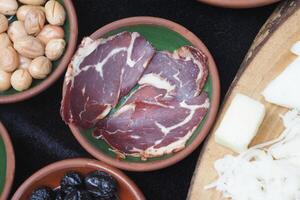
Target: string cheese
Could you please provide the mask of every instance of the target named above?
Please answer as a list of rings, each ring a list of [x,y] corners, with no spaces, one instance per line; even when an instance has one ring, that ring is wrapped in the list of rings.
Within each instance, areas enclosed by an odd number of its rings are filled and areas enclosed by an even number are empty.
[[[262,122],[265,115],[265,109],[264,105],[259,102],[248,97],[242,94],[237,94],[232,101],[224,116],[222,121],[217,130],[215,136],[215,141],[218,143],[239,153],[247,150],[250,143],[256,134]]]

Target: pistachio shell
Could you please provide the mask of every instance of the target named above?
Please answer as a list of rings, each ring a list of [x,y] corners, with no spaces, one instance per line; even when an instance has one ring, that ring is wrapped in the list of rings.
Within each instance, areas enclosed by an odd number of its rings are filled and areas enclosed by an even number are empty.
[[[28,70],[30,65],[32,61],[32,60],[26,57],[19,55],[19,67],[17,68],[26,69]]]
[[[41,41],[46,45],[50,40],[55,39],[60,39],[64,38],[64,31],[61,27],[52,25],[46,25],[38,35],[37,38]]]
[[[18,4],[16,0],[0,0],[0,13],[4,15],[15,15],[18,8]]]
[[[26,32],[31,35],[36,35],[43,29],[45,22],[45,15],[43,11],[39,9],[32,9],[30,10],[29,10],[25,18],[25,19],[24,23]]]
[[[2,92],[8,90],[11,86],[10,79],[11,77],[11,73],[6,72],[2,70],[0,70],[0,92]]]
[[[2,49],[1,48],[0,55],[0,69],[5,71],[7,72],[11,72],[15,70],[18,66],[19,64],[19,60],[17,52],[11,47],[9,46],[10,47],[6,47]]]
[[[53,25],[57,25],[61,26],[64,24],[66,16],[66,13],[63,6],[58,2],[55,0],[51,0],[46,3],[45,8],[46,17],[48,22]]]
[[[45,47],[44,46],[39,40],[32,36],[26,36],[16,40],[14,43],[14,47],[20,55],[30,58],[35,58],[44,55],[44,51]]]
[[[19,0],[21,3],[31,5],[44,5],[47,0]]]
[[[0,14],[0,33],[2,33],[6,31],[7,31],[8,27],[8,21],[6,17],[4,15]]]
[[[24,69],[18,69],[12,74],[11,79],[11,84],[14,89],[18,91],[23,91],[29,88],[30,87],[32,82],[32,78],[28,71]]]
[[[16,16],[17,14],[17,19],[21,21],[25,21],[25,18],[27,14],[31,9],[36,10],[34,9],[38,9],[44,12],[45,14],[45,8],[41,6],[40,6],[24,5],[20,7],[17,11]]]
[[[64,51],[66,44],[65,40],[61,39],[51,39],[47,44],[45,50],[45,55],[52,61],[54,61],[60,58],[62,55]]]
[[[29,71],[32,77],[36,79],[42,79],[46,78],[49,73],[50,73],[52,68],[52,64],[50,60],[44,56],[40,56],[40,57],[34,59],[31,63],[29,67]]]
[[[7,33],[1,33],[0,36],[0,48],[9,47],[7,46],[12,46],[12,44]]]
[[[26,36],[27,36],[27,33],[25,29],[24,23],[21,21],[15,21],[10,24],[7,32],[11,40],[14,42],[19,38]]]

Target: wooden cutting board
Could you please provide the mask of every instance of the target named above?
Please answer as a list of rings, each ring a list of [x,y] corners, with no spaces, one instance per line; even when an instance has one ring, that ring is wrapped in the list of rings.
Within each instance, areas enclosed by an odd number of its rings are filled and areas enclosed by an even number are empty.
[[[215,143],[214,136],[216,130],[223,117],[224,113],[227,109],[236,93],[242,93],[262,102],[266,107],[267,113],[262,125],[257,135],[250,146],[270,140],[278,136],[283,130],[283,126],[279,114],[286,112],[288,110],[281,107],[267,103],[262,96],[261,93],[266,86],[277,76],[284,70],[286,66],[297,57],[290,52],[291,46],[300,39],[300,0],[289,1],[285,1],[279,6],[266,23],[261,30],[252,45],[242,64],[240,69],[227,94],[218,118],[212,131],[200,155],[191,184],[187,200],[222,200],[221,194],[215,190],[203,190],[204,186],[216,180],[217,175],[213,167],[214,162],[228,154],[234,154],[233,152]]]

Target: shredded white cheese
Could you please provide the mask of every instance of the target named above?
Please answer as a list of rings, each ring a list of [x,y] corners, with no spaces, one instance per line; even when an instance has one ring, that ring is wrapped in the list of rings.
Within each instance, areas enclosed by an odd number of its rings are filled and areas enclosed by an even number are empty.
[[[238,156],[234,156],[228,155],[221,159],[216,161],[214,166],[218,174],[219,178],[213,183],[205,187],[205,189],[210,189],[214,188],[221,192],[224,198],[229,198],[233,200],[300,200],[300,117],[300,113],[296,110],[291,110],[282,117],[286,128],[279,138],[253,147]]]

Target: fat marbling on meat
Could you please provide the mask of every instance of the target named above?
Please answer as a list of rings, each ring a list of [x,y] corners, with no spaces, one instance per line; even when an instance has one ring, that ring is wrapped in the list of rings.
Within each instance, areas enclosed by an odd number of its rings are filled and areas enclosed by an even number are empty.
[[[92,40],[91,38],[84,38],[79,48],[73,58],[66,73],[64,94],[61,107],[61,113],[63,120],[67,123],[71,123],[82,128],[92,128],[99,120],[103,119],[118,102],[120,98],[128,93],[137,83],[155,52],[150,43],[137,32],[122,32],[122,33],[103,39]]]
[[[93,135],[97,138],[102,138],[113,147],[114,151],[122,156],[127,155],[139,156],[145,159],[149,157],[155,157],[178,151],[184,148],[187,141],[191,136],[205,116],[210,104],[208,94],[202,90],[208,75],[207,57],[199,50],[190,46],[184,46],[172,53],[166,52],[157,52],[149,64],[143,75],[139,81],[140,87],[129,97],[124,105],[118,110],[110,116],[98,123]]]

